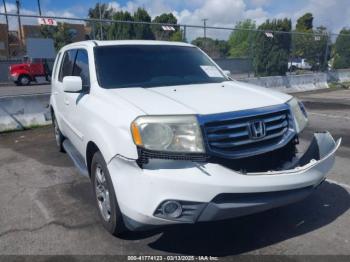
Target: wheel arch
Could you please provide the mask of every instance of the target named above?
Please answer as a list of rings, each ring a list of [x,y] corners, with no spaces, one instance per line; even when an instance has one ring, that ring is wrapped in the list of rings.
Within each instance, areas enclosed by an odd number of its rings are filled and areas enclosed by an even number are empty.
[[[86,163],[89,175],[91,178],[91,166],[93,157],[95,153],[99,151],[102,155],[102,153],[98,147],[93,141],[89,141],[86,148]]]
[[[18,79],[24,76],[29,78],[30,81],[33,81],[33,79],[30,75],[30,74],[26,72],[22,72],[24,73],[20,73],[18,76]]]

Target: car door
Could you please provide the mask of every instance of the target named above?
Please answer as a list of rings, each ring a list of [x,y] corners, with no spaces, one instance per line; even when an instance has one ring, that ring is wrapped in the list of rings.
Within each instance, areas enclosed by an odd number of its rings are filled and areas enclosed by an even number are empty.
[[[67,120],[71,129],[75,133],[71,138],[71,142],[82,155],[84,152],[84,128],[89,116],[87,109],[86,103],[89,96],[90,83],[89,64],[89,59],[87,50],[83,49],[77,49],[75,60],[72,73],[72,76],[78,76],[82,79],[83,91],[80,93],[65,93],[65,98],[66,100],[65,105],[69,113],[67,116]]]
[[[55,85],[55,89],[54,94],[56,98],[56,107],[57,109],[55,113],[59,123],[60,129],[64,136],[71,140],[74,135],[74,132],[68,119],[70,112],[68,107],[69,105],[67,94],[63,90],[63,78],[66,76],[70,76],[72,75],[74,63],[77,51],[76,49],[72,49],[65,51],[61,60],[60,68],[57,79],[53,84]]]

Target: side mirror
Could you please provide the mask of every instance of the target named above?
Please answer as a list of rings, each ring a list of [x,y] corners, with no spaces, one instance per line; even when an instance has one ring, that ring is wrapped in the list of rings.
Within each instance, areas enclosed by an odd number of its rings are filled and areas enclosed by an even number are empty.
[[[78,93],[82,92],[82,81],[81,77],[77,76],[67,76],[63,78],[63,91],[69,93]]]
[[[230,77],[231,73],[230,70],[223,70],[223,73],[228,77]]]

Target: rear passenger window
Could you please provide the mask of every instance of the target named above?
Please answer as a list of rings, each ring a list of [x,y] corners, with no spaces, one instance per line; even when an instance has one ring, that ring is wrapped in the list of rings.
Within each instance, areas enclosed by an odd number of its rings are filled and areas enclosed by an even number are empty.
[[[72,74],[74,62],[77,50],[69,50],[65,52],[61,66],[58,80],[61,82],[65,76],[71,76]]]
[[[79,76],[81,77],[83,86],[86,87],[90,86],[89,69],[88,60],[88,56],[87,51],[83,49],[79,49],[77,52],[76,58],[73,71],[73,76]]]

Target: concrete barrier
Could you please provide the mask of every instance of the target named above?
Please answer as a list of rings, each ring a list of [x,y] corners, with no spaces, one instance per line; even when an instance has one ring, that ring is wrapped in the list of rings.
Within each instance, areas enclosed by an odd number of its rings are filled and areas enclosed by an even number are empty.
[[[0,132],[11,130],[23,130],[35,126],[46,125],[51,123],[51,116],[49,108],[49,97],[48,93],[43,95],[34,95],[11,97],[4,97],[0,98]]]
[[[0,97],[0,132],[11,130],[21,130],[35,126],[46,125],[51,123],[51,117],[49,109],[49,94],[33,95],[6,97]],[[319,73],[299,75],[279,76],[252,78],[248,78],[240,80],[268,88],[276,89],[280,91],[289,93],[293,92],[315,90],[317,89],[328,88],[327,80],[331,79],[339,81],[350,81],[350,70],[338,70],[326,73]]]
[[[327,77],[327,73],[312,73],[314,74],[293,75],[281,76],[277,76],[261,77],[241,79],[242,81],[269,88],[275,89],[284,92],[290,93],[294,92],[307,91],[319,89],[328,88]]]
[[[339,83],[346,82],[350,82],[350,69],[340,69],[336,70],[333,70],[328,72],[328,81],[331,82],[341,82]]]

